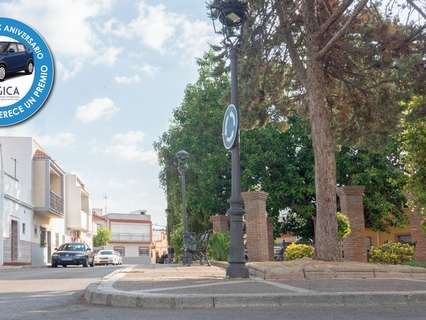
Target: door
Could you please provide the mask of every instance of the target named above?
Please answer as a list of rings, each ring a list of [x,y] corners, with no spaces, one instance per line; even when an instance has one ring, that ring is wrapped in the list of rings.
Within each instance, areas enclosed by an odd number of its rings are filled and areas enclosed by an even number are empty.
[[[6,58],[5,58],[7,65],[8,71],[12,72],[20,69],[21,62],[20,62],[22,54],[18,52],[18,49],[16,43],[10,43],[6,53]]]
[[[47,231],[47,251],[48,263],[51,263],[52,247],[51,231]]]
[[[17,261],[18,259],[18,246],[19,238],[18,227],[18,223],[16,220],[12,220],[11,223],[11,261]]]

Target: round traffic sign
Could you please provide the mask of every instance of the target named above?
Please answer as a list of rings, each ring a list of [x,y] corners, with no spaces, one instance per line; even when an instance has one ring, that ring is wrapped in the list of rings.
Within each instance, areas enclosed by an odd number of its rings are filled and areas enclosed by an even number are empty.
[[[239,126],[239,118],[238,111],[234,104],[230,104],[225,113],[223,124],[222,136],[224,145],[226,149],[230,150],[234,146],[238,134]]]

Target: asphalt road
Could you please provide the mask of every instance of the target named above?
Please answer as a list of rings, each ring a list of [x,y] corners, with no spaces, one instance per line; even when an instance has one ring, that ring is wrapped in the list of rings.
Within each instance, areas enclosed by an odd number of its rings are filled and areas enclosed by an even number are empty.
[[[118,268],[114,267],[97,267],[93,268],[60,268],[56,269],[44,268],[0,271],[0,320],[32,320],[36,319],[47,320],[97,320],[112,319],[123,320],[132,319],[166,320],[171,319],[182,320],[195,319],[205,320],[214,319],[251,320],[276,319],[285,320],[289,319],[314,320],[357,320],[361,319],[376,320],[392,320],[396,319],[411,320],[424,320],[426,316],[426,305],[369,307],[362,308],[356,307],[312,307],[308,306],[277,309],[257,309],[193,310],[146,310],[90,306],[81,301],[81,294],[88,284],[98,281],[104,276]]]

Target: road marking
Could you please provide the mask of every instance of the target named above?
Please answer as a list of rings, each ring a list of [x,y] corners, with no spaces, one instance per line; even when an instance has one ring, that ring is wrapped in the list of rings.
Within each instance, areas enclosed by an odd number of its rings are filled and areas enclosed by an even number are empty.
[[[268,284],[272,286],[294,292],[301,293],[317,293],[317,291],[303,288],[297,287],[292,286],[281,283],[278,283],[261,279],[255,279],[255,281]]]
[[[224,285],[238,284],[251,282],[253,281],[247,280],[242,280],[238,281],[231,281],[233,282],[227,281],[210,283],[206,283],[193,285],[181,286],[170,287],[142,290],[133,291],[131,292],[145,293],[158,292],[171,290],[175,290],[193,288],[197,288],[213,286]]]

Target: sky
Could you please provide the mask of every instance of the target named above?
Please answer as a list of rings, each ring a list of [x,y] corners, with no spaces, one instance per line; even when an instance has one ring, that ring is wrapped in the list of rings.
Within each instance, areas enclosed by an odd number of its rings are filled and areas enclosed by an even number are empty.
[[[168,127],[174,109],[180,105],[187,84],[196,80],[197,74],[196,57],[200,57],[217,38],[208,17],[204,0],[0,0],[1,16],[17,19],[33,27],[43,36],[50,47],[55,59],[56,73],[55,85],[47,104],[38,114],[25,123],[9,128],[0,128],[0,135],[33,136],[65,171],[78,174],[85,183],[91,195],[92,207],[101,208],[105,206],[104,194],[108,195],[107,206],[109,212],[127,212],[140,209],[147,210],[156,225],[166,225],[165,209],[167,205],[164,193],[160,186],[158,160],[152,145]]]

